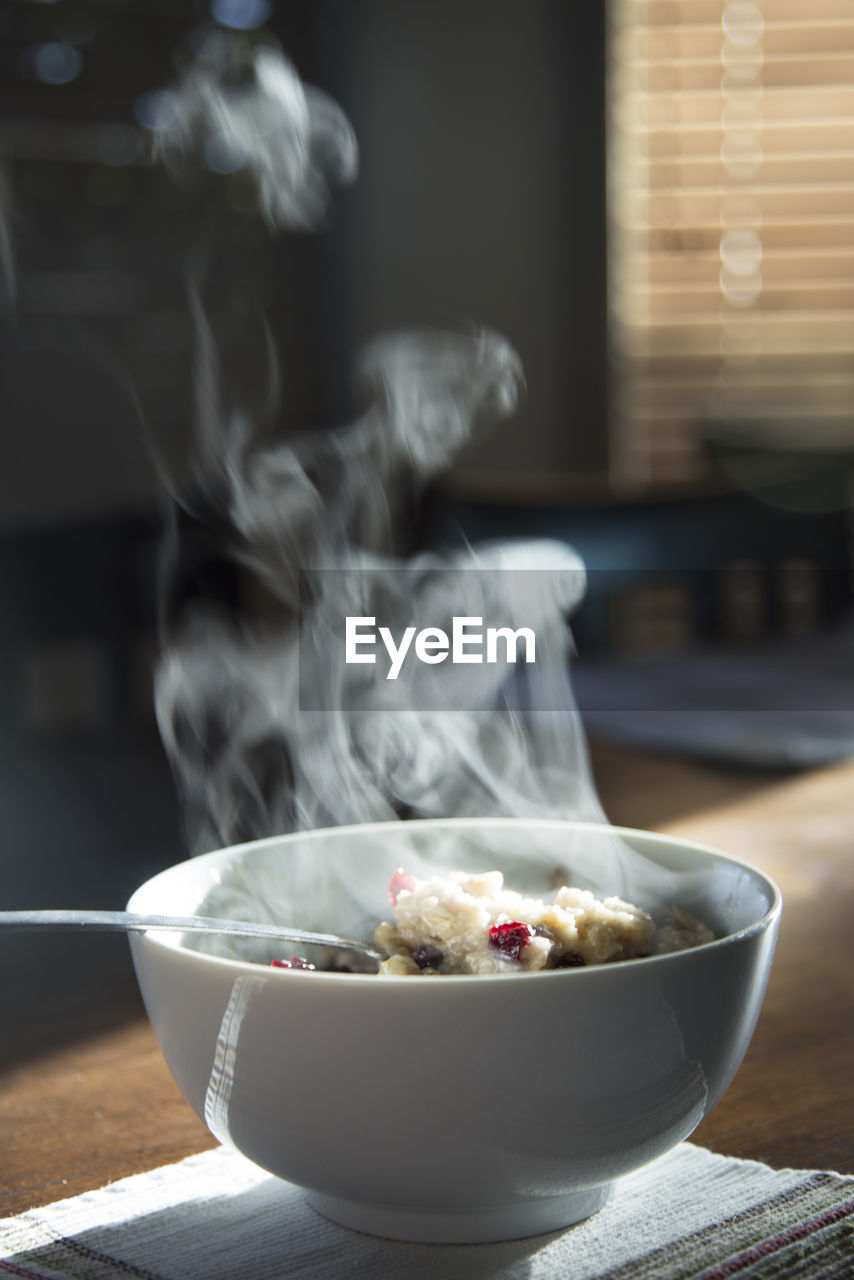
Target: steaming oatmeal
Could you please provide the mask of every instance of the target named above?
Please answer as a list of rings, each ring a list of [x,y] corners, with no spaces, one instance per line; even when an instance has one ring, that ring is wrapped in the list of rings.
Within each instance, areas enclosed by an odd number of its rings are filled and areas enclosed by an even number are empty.
[[[593,965],[686,949],[711,940],[715,935],[706,925],[675,906],[665,924],[657,926],[649,913],[613,895],[600,900],[590,891],[562,885],[550,903],[531,898],[505,887],[502,873],[495,871],[479,874],[457,872],[420,881],[399,870],[390,881],[389,896],[394,909],[394,923],[384,921],[374,933],[375,944],[389,955],[378,971],[386,975],[491,974]]]

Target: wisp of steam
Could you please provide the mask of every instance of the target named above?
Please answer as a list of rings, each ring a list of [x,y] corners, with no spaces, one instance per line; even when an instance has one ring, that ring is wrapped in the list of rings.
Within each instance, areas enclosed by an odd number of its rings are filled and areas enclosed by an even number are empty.
[[[447,465],[481,419],[512,412],[523,382],[519,359],[507,340],[492,332],[404,332],[378,338],[361,356],[357,369],[372,401],[358,421],[321,434],[307,432],[283,442],[260,442],[245,409],[226,403],[213,336],[198,298],[193,299],[197,336],[196,485],[223,536],[223,550],[263,583],[274,605],[262,620],[236,619],[199,602],[185,608],[169,632],[155,682],[159,727],[187,807],[194,852],[291,831],[402,818],[511,816],[605,820],[591,777],[583,731],[571,690],[569,615],[584,594],[584,566],[571,548],[556,542],[511,542],[402,557],[398,532],[421,488]],[[170,114],[158,132],[158,153],[170,162],[202,152],[212,136],[224,138],[257,180],[260,209],[271,227],[306,226],[322,213],[328,182],[350,179],[356,170],[356,140],[342,112],[323,95],[302,85],[286,58],[269,46],[249,52],[222,33],[185,72],[171,93]],[[505,624],[536,629],[537,663],[509,679],[506,667],[443,665],[439,684],[435,669],[414,668],[395,682],[345,662],[338,631],[345,616],[380,617],[392,625],[449,626],[453,616],[500,617]],[[620,892],[627,880],[613,865],[601,876],[610,892]]]
[[[325,208],[329,182],[349,182],[357,175],[358,149],[352,127],[341,109],[323,92],[303,84],[290,62],[273,46],[248,44],[244,39],[219,30],[210,34],[174,88],[159,95],[154,137],[155,156],[175,168],[203,157],[225,171],[246,167],[257,183],[260,210],[271,229],[315,226]]]

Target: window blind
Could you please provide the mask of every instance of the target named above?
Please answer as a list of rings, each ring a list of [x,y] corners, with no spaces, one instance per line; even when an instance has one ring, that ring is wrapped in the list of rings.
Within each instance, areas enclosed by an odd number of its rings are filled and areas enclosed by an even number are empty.
[[[610,319],[616,378],[611,447],[612,478],[638,487],[702,480],[707,466],[704,442],[715,424],[733,424],[781,449],[809,433],[829,443],[854,440],[854,4],[851,0],[694,0],[612,0],[610,13],[609,104]]]

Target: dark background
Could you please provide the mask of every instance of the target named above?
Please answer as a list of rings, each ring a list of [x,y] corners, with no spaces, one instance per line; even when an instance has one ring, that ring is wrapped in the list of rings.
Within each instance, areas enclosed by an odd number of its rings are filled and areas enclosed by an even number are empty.
[[[243,176],[197,171],[179,180],[147,161],[147,137],[134,115],[139,96],[170,83],[193,41],[215,22],[208,4],[167,0],[8,2],[0,6],[0,163],[5,182],[7,304],[0,331],[0,807],[0,906],[121,906],[140,879],[186,854],[181,814],[153,719],[150,676],[157,651],[157,599],[163,508],[160,466],[178,483],[186,479],[194,413],[193,337],[187,300],[187,272],[194,271],[213,320],[228,383],[251,408],[266,383],[262,317],[271,326],[281,364],[280,429],[285,433],[348,421],[362,408],[351,372],[358,346],[378,331],[409,325],[491,326],[508,336],[523,360],[529,390],[517,416],[479,437],[460,465],[516,474],[604,470],[606,459],[604,17],[601,5],[485,0],[461,5],[450,0],[307,0],[273,5],[266,23],[306,79],[340,102],[360,139],[361,169],[355,186],[335,192],[320,234],[272,235],[259,217]],[[123,938],[84,940],[60,935],[1,940],[8,999],[42,994],[52,972],[124,983],[128,969]],[[59,44],[58,74],[40,52]]]

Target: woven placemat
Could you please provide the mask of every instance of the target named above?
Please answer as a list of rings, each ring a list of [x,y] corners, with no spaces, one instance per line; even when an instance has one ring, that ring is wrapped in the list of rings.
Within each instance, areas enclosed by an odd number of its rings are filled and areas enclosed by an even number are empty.
[[[0,1222],[0,1273],[40,1280],[104,1280],[108,1277],[138,1277],[142,1280],[313,1280],[350,1275],[371,1280],[654,1280],[743,1280],[796,1275],[800,1280],[849,1280],[854,1273],[854,1178],[813,1170],[773,1170],[763,1164],[720,1156],[687,1142],[621,1181],[608,1204],[588,1221],[556,1233],[495,1245],[406,1245],[358,1234],[324,1220],[310,1207],[299,1189],[267,1175],[235,1153],[220,1148]]]

